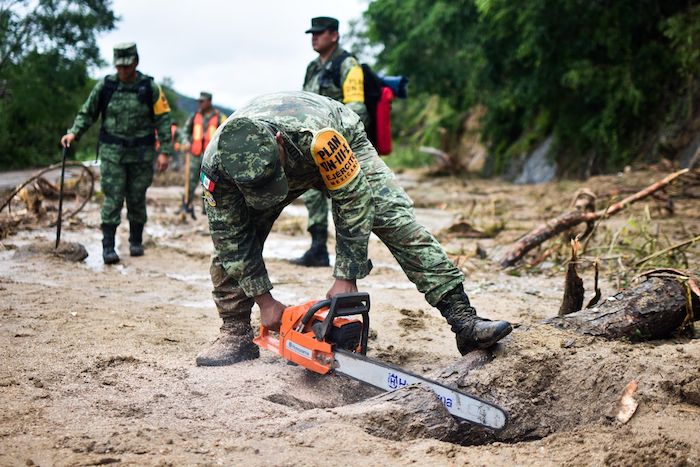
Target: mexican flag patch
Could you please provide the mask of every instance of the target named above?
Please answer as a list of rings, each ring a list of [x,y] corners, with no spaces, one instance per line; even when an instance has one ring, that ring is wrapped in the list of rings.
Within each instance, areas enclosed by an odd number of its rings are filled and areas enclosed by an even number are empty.
[[[215,187],[215,182],[213,181],[202,171],[200,174],[200,179],[201,183],[205,190],[210,191],[208,192],[213,192]]]

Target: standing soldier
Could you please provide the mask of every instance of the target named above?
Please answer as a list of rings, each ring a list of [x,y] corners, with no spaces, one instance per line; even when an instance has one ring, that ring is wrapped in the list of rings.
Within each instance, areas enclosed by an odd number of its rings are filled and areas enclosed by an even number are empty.
[[[286,206],[310,188],[327,190],[331,199],[337,234],[334,280],[326,297],[357,291],[356,280],[368,275],[373,267],[367,256],[370,233],[374,233],[387,246],[406,274],[430,304],[438,308],[455,334],[459,353],[491,346],[512,331],[507,321],[492,321],[478,317],[463,289],[464,276],[452,263],[436,239],[416,221],[411,201],[369,141],[358,115],[334,100],[311,93],[300,91],[260,96],[241,108],[218,129],[203,158],[201,172],[210,231],[215,249],[210,272],[214,288],[213,297],[223,323],[218,339],[196,358],[197,365],[209,366],[226,365],[258,357],[259,353],[254,343],[250,317],[254,302],[260,307],[261,324],[277,331],[285,306],[271,295],[272,285],[262,257],[264,243],[275,220]]]
[[[303,90],[323,95],[343,103],[360,116],[366,127],[368,123],[368,116],[364,101],[364,77],[362,68],[355,58],[339,46],[338,20],[330,17],[316,17],[311,20],[311,28],[305,32],[312,34],[312,48],[320,55],[308,65],[304,81]],[[303,196],[308,212],[308,221],[307,228],[313,240],[310,249],[301,257],[291,261],[295,264],[306,266],[329,266],[329,259],[327,247],[328,217],[328,202],[323,191],[310,190]]]
[[[196,188],[199,182],[200,178],[201,157],[218,127],[227,117],[212,106],[212,93],[202,91],[198,100],[199,110],[192,115],[188,120],[186,124],[186,132],[189,142],[190,148],[186,165],[186,188],[183,203],[182,211],[190,214],[193,219],[196,219],[193,205],[192,205]]]
[[[120,261],[115,249],[115,234],[121,219],[121,210],[125,199],[130,227],[129,240],[130,256],[142,256],[144,252],[142,244],[143,230],[147,220],[146,203],[146,191],[152,182],[154,158],[159,171],[166,170],[168,163],[168,156],[172,154],[172,144],[169,136],[162,139],[159,153],[156,160],[156,130],[161,135],[170,135],[170,108],[164,93],[151,77],[136,70],[139,60],[136,43],[122,43],[114,47],[114,64],[118,73],[106,77],[97,83],[75,118],[73,126],[61,139],[62,146],[68,148],[73,141],[77,141],[97,119],[101,118],[98,152],[100,159],[101,184],[104,197],[101,213],[101,225],[103,236],[103,259],[105,264],[113,264]]]

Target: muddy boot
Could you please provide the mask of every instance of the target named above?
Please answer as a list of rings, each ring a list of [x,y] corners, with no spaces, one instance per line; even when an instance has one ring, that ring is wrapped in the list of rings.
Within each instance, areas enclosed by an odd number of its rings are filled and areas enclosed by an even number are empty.
[[[196,366],[222,366],[234,364],[243,361],[259,358],[259,347],[252,342],[253,338],[253,332],[249,323],[238,321],[225,321],[220,330],[220,334],[216,340],[196,357]]]
[[[115,250],[115,237],[117,225],[111,224],[101,224],[103,236],[102,244],[103,248],[103,260],[105,264],[117,264],[120,260]]]
[[[130,222],[130,231],[129,240],[130,248],[129,246],[130,255],[135,257],[144,255],[144,251],[142,243],[142,238],[143,234],[144,224],[134,222]]]
[[[312,243],[310,249],[305,252],[301,257],[290,261],[292,264],[310,267],[326,267],[330,265],[328,252],[326,244],[327,240],[327,231],[325,228],[313,227],[310,231],[312,238]]]
[[[445,295],[437,305],[437,307],[450,325],[452,330],[456,335],[457,346],[460,353],[465,356],[471,350],[489,348],[512,331],[511,325],[506,321],[493,321],[478,317],[475,310],[471,305],[461,283]]]

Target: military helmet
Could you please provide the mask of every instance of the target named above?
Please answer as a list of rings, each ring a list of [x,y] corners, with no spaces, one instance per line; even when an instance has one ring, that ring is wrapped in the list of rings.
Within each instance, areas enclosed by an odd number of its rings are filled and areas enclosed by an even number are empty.
[[[247,204],[255,209],[262,210],[282,202],[288,194],[288,183],[280,160],[277,142],[272,129],[265,124],[245,117],[239,117],[230,121],[222,128],[217,147],[223,168],[230,176],[243,195]]]
[[[308,33],[319,33],[329,29],[333,31],[338,31],[339,27],[339,22],[337,19],[330,17],[316,17],[311,19],[311,28],[305,31]]]
[[[137,45],[133,42],[126,42],[115,45],[113,49],[113,61],[115,66],[127,66],[133,64],[138,58]]]

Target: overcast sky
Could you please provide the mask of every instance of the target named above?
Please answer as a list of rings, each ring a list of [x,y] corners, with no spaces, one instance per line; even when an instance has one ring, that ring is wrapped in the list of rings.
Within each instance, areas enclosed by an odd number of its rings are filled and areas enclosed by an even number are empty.
[[[257,95],[276,91],[301,89],[307,63],[317,56],[310,45],[311,37],[303,32],[310,27],[310,18],[316,16],[332,16],[339,19],[341,36],[348,32],[349,20],[360,18],[369,0],[231,0],[147,0],[114,0],[112,9],[121,18],[115,30],[98,38],[102,56],[108,63],[112,64],[112,46],[117,43],[131,41],[137,42],[140,58],[139,70],[154,77],[159,81],[166,77],[173,78],[175,89],[188,96],[196,97],[202,89],[213,93],[214,103],[235,108]],[[113,68],[109,67],[94,72],[100,76],[112,72]]]

